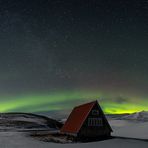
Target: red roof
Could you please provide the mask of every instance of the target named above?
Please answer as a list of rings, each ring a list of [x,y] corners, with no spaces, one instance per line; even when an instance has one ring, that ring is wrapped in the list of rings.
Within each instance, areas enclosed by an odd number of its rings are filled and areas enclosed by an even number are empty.
[[[89,113],[95,104],[97,102],[95,101],[88,103],[75,107],[71,113],[67,120],[61,129],[61,132],[64,133],[70,133],[74,134],[78,133],[83,124],[87,117]]]

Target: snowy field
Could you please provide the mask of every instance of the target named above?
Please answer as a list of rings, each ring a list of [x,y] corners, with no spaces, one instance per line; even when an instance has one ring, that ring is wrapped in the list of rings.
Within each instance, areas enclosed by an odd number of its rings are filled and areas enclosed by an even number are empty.
[[[138,140],[126,139],[114,139],[103,141],[97,142],[85,143],[67,144],[58,144],[47,142],[37,141],[37,140],[27,136],[26,133],[10,132],[0,132],[0,147],[3,148],[39,148],[70,148],[68,147],[75,148],[95,148],[101,147],[104,148],[140,148],[148,148],[148,142]]]
[[[116,137],[116,138],[108,140],[95,142],[87,143],[83,143],[63,144],[59,144],[50,142],[46,142],[40,141],[34,138],[29,136],[30,133],[25,131],[21,131],[21,132],[17,130],[18,127],[15,128],[17,129],[12,131],[11,130],[3,131],[0,132],[0,148],[48,148],[70,148],[68,147],[75,148],[91,148],[89,147],[96,148],[100,147],[105,148],[148,148],[148,122],[146,121],[137,121],[136,119],[132,120],[126,120],[126,118],[125,118],[121,120],[117,119],[110,119],[109,121],[114,131],[112,135]],[[38,121],[39,123],[43,121],[45,124],[45,120],[41,119],[37,119],[37,123]],[[16,117],[17,120],[24,120],[26,121],[27,120],[21,117],[20,119]],[[32,122],[31,118],[30,120],[29,118],[28,120]],[[35,118],[33,122],[35,122]]]

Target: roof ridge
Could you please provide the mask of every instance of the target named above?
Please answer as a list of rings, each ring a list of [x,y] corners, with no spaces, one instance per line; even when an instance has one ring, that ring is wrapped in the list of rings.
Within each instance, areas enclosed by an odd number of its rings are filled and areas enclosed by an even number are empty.
[[[96,100],[94,101],[93,101],[83,104],[79,105],[73,108],[76,108],[87,105],[89,104],[99,102]]]

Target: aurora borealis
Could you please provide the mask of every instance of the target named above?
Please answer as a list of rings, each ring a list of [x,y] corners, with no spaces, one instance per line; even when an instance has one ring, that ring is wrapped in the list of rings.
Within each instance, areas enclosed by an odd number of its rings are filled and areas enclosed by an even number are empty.
[[[42,112],[68,110],[72,109],[76,105],[97,99],[106,113],[130,113],[144,110],[148,111],[148,49],[148,4],[147,0],[129,0],[131,1],[119,0],[114,1],[110,0],[10,0],[0,0],[0,112]]]
[[[105,113],[118,113],[116,114],[125,113],[131,113],[143,110],[147,110],[147,101],[142,101],[137,98],[128,98],[128,101],[123,99],[124,98],[117,98],[114,96],[108,95],[110,96],[93,91],[92,92],[84,91],[80,91],[76,90],[78,91],[71,91],[65,92],[65,91],[50,93],[52,94],[40,94],[24,96],[14,97],[15,98],[9,97],[13,100],[10,101],[8,98],[9,101],[2,101],[0,107],[0,112],[12,112],[17,111],[17,112],[21,111],[30,112],[34,112],[53,111],[59,111],[67,109],[71,110],[74,106],[81,102],[91,101],[95,99],[97,99],[100,103]],[[107,97],[105,98],[101,98],[102,95]]]

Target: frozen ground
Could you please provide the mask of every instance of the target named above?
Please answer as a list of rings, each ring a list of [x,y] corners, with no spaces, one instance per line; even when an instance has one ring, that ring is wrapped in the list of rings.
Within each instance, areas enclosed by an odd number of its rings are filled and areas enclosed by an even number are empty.
[[[108,140],[96,142],[87,143],[83,143],[63,144],[58,144],[50,142],[46,142],[40,141],[29,136],[30,133],[25,131],[21,131],[21,132],[16,129],[19,127],[15,127],[16,130],[10,131],[12,130],[2,131],[0,133],[0,148],[48,148],[70,148],[68,147],[75,148],[91,148],[89,147],[96,148],[100,147],[105,148],[148,148],[148,122],[146,121],[127,120],[125,119],[120,120],[110,119],[110,123],[114,131],[113,136],[116,136],[116,138]],[[46,120],[41,119],[39,120],[37,119],[37,122],[42,124],[42,120],[44,124]],[[26,122],[26,118],[22,117],[18,118],[18,116],[15,118],[18,120],[25,120]],[[32,120],[27,117],[28,120],[32,122]],[[37,128],[34,130],[38,130]]]
[[[113,136],[126,137],[132,138],[143,139],[148,139],[148,122],[137,122],[122,120],[111,120],[110,123],[112,126],[114,132],[112,134]]]
[[[0,116],[0,131],[19,131],[36,130],[52,130],[59,129],[62,125],[61,123],[57,122],[57,121],[50,118],[48,118],[44,116],[34,114],[24,113],[1,113]]]
[[[101,147],[104,148],[140,148],[148,148],[148,142],[136,140],[126,139],[113,139],[104,141],[88,143],[84,143],[68,144],[59,144],[47,142],[37,141],[37,140],[27,136],[26,133],[10,132],[0,132],[0,147],[3,148],[39,148],[70,148],[68,147],[75,148],[95,148]]]

